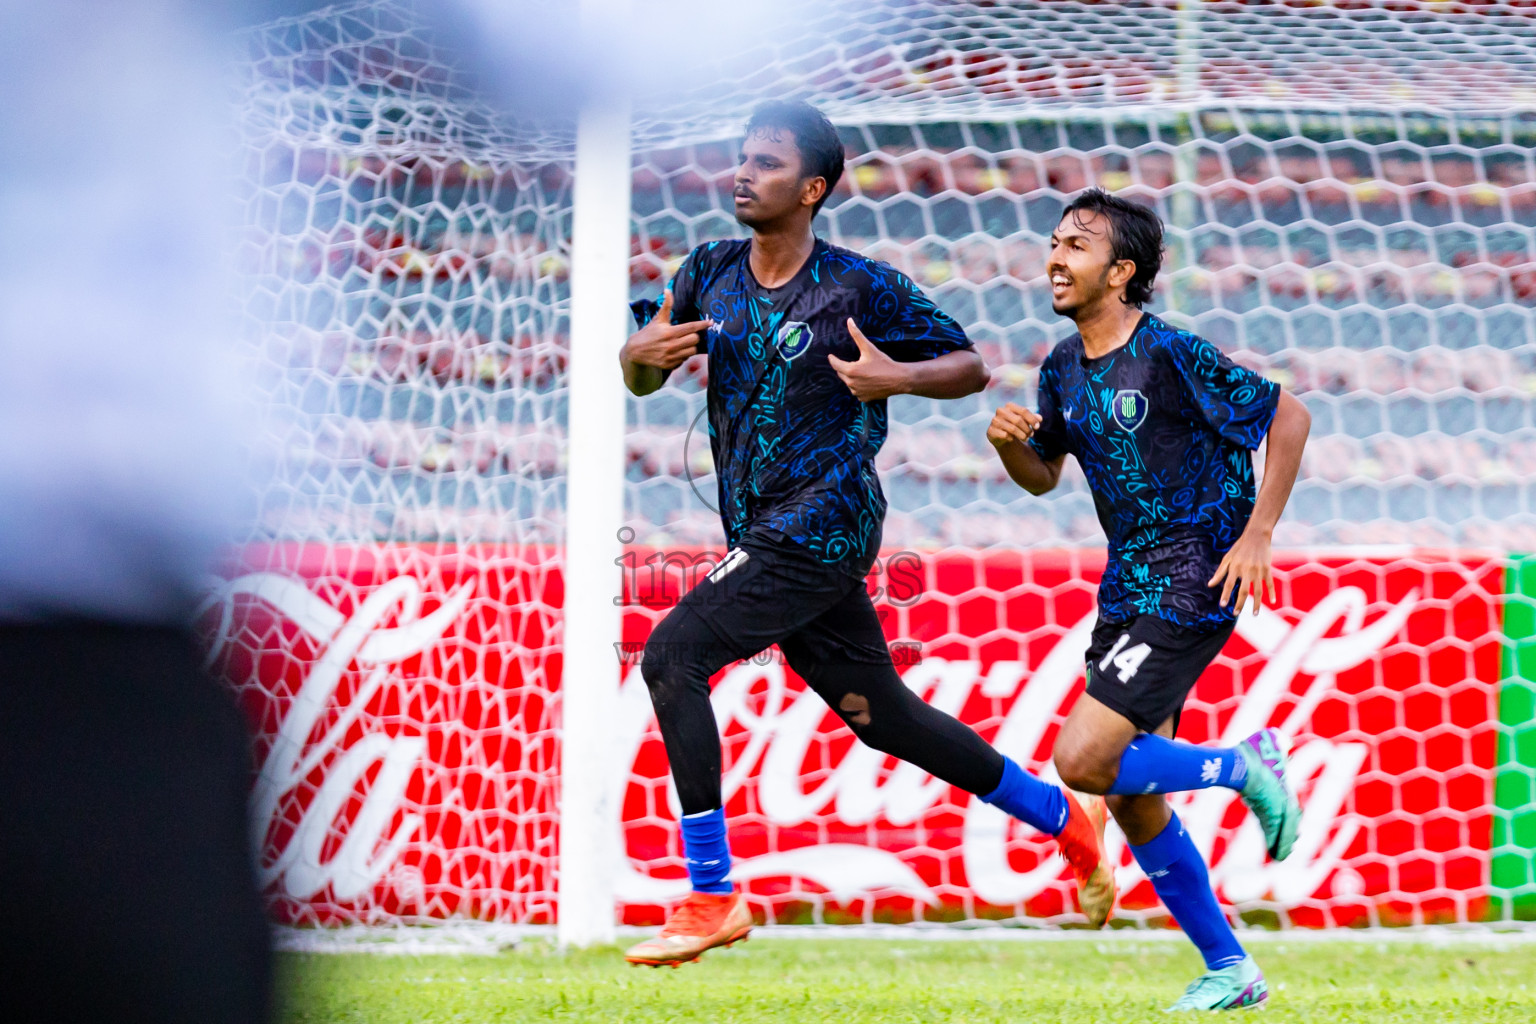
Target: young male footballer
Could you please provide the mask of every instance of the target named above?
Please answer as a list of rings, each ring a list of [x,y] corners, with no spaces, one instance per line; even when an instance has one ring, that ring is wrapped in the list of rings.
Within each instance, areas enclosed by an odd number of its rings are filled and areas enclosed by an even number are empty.
[[[893,267],[817,239],[811,222],[844,170],[842,146],[832,125],[813,106],[774,101],[757,108],[747,125],[733,188],[736,219],[752,231],[749,239],[703,244],[688,254],[659,303],[634,303],[639,329],[620,354],[626,384],[635,395],[651,394],[685,360],[699,351],[709,356],[708,420],[728,555],[655,626],[641,661],[682,809],[681,831],[692,891],[657,935],[626,952],[631,963],[672,966],[744,937],[752,924],[748,906],[729,878],[731,860],[721,793],[721,747],[709,696],[709,677],[728,664],[777,644],[790,665],[867,745],[900,758],[1056,837],[1077,878],[1083,911],[1092,923],[1102,925],[1114,901],[1113,878],[1102,857],[1103,803],[1096,797],[1084,806],[1065,790],[1028,774],[959,721],[920,700],[899,678],[863,579],[878,554],[885,504],[874,462],[887,433],[886,399],[895,393],[954,399],[982,390],[988,371],[960,326]]]
[[[1054,759],[1062,781],[1080,792],[1102,794],[1158,895],[1201,953],[1208,968],[1171,1010],[1211,1010],[1256,1006],[1268,997],[1263,975],[1238,942],[1212,891],[1204,861],[1162,794],[1218,786],[1237,790],[1262,826],[1270,855],[1284,860],[1295,841],[1301,811],[1285,777],[1287,744],[1274,729],[1264,729],[1232,748],[1201,747],[1173,740],[1183,700],[1229,637],[1246,602],[1256,613],[1266,587],[1273,601],[1270,538],[1294,483],[1310,424],[1305,406],[1274,383],[1232,362],[1207,341],[1143,312],[1161,263],[1163,225],[1145,206],[1092,189],[1070,202],[1051,240],[1047,268],[1054,311],[1073,320],[1078,332],[1056,346],[1040,369],[1038,413],[1010,403],[997,411],[987,433],[1012,480],[1035,495],[1055,488],[1066,455],[1075,455],[1088,481],[1110,547],[1098,595],[1098,619],[1087,654],[1087,686],[1055,741]],[[1265,474],[1256,496],[1251,452],[1267,438]]]

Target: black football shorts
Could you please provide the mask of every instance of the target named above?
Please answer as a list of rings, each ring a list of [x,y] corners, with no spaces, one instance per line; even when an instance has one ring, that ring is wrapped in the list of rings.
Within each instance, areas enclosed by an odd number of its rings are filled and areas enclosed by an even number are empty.
[[[791,667],[803,675],[814,665],[827,662],[891,663],[891,656],[878,615],[862,578],[844,568],[818,561],[808,550],[790,541],[771,543],[752,536],[733,549],[685,595],[652,634],[644,652],[647,662],[668,660],[707,664],[711,673],[734,660],[750,658],[777,643]]]
[[[1205,669],[1220,652],[1235,628],[1235,621],[1206,630],[1184,627],[1153,615],[1144,615],[1122,622],[1097,621],[1087,653],[1087,694],[1150,734],[1171,717],[1176,731],[1180,712],[1187,697]]]

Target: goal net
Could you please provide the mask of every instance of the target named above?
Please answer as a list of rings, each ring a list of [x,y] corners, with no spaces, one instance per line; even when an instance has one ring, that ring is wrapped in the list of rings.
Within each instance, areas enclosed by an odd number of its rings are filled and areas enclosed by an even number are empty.
[[[821,3],[801,13],[794,38],[745,46],[728,79],[727,56],[702,56],[696,80],[730,85],[635,91],[632,295],[653,297],[692,245],[737,235],[730,198],[737,132],[754,103],[770,94],[808,97],[839,124],[850,163],[817,231],[906,271],[970,332],[994,373],[985,393],[952,402],[895,397],[880,466],[889,505],[882,557],[869,581],[906,684],[1032,768],[1049,773],[1050,741],[1077,694],[1104,542],[1080,473],[1043,499],[1014,488],[983,440],[992,409],[1008,400],[1033,406],[1036,367],[1068,327],[1049,310],[1044,246],[1066,200],[1091,184],[1142,198],[1169,224],[1169,255],[1151,307],[1296,392],[1314,417],[1303,473],[1276,535],[1281,603],[1244,621],[1190,698],[1180,737],[1227,742],[1270,723],[1291,735],[1305,815],[1295,856],[1267,864],[1258,827],[1225,789],[1176,799],[1231,914],[1253,923],[1335,925],[1514,920],[1536,908],[1536,735],[1533,700],[1536,573],[1519,554],[1536,550],[1536,8],[1527,3]],[[488,107],[408,6],[383,0],[339,6],[251,32],[244,101],[249,213],[241,245],[254,377],[270,402],[261,521],[211,592],[203,619],[212,664],[232,682],[257,731],[263,881],[276,917],[295,924],[469,918],[538,925],[558,916],[559,732],[565,512],[572,137]],[[776,922],[1073,922],[1067,870],[1046,840],[961,792],[863,748],[772,651],[724,671],[714,688],[736,871],[760,919]],[[637,664],[645,635],[722,543],[702,414],[708,367],[696,359],[657,395],[629,402],[619,685],[609,716],[612,865],[622,921],[652,924],[687,890],[665,761]],[[1115,837],[1125,921],[1151,921],[1166,913]]]

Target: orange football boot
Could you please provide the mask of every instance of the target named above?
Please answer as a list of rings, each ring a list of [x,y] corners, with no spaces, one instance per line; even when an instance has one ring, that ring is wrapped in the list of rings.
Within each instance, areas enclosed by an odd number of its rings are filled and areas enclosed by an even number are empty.
[[[1111,916],[1117,894],[1113,871],[1104,856],[1104,834],[1107,817],[1107,807],[1103,797],[1082,795],[1085,802],[1079,802],[1079,795],[1063,787],[1069,806],[1068,822],[1058,837],[1061,852],[1070,865],[1077,880],[1080,907],[1091,928],[1102,928]]]
[[[659,934],[630,948],[624,956],[628,962],[639,965],[679,967],[683,962],[696,962],[702,953],[715,947],[732,945],[738,941],[745,941],[752,926],[752,917],[742,893],[718,894],[691,892],[684,902],[674,909]]]

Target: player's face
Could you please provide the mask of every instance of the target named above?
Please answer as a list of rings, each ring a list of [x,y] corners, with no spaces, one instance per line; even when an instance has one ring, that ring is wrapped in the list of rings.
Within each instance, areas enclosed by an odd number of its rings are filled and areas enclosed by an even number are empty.
[[[1064,217],[1051,237],[1051,246],[1047,264],[1047,274],[1051,287],[1053,309],[1057,314],[1075,318],[1080,313],[1098,307],[1105,298],[1124,289],[1125,268],[1135,269],[1129,261],[1119,261],[1120,273],[1114,273],[1118,263],[1113,259],[1109,221],[1097,212],[1073,211]]]
[[[783,129],[770,129],[752,133],[743,142],[734,181],[734,203],[736,220],[752,229],[765,228],[812,207],[825,183],[821,177],[803,178],[801,157],[793,133]]]

